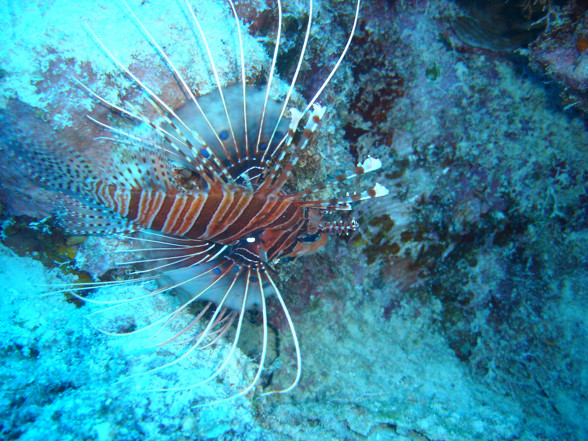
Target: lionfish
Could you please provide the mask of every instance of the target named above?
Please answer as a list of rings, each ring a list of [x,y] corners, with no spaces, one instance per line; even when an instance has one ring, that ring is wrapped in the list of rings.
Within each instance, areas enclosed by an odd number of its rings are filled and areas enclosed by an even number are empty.
[[[309,1],[308,21],[295,73],[283,103],[269,97],[280,47],[283,14],[281,0],[277,1],[278,24],[267,84],[261,88],[247,84],[240,18],[233,0],[227,0],[235,20],[239,39],[241,79],[232,86],[223,86],[204,32],[189,0],[185,2],[188,18],[203,43],[218,92],[198,97],[164,50],[129,6],[122,0],[130,16],[170,71],[187,100],[179,109],[172,108],[109,50],[91,28],[87,28],[100,47],[125,75],[131,79],[160,117],[157,121],[149,118],[144,110],[130,103],[116,104],[97,94],[77,79],[77,84],[116,117],[150,128],[150,135],[139,135],[114,124],[87,117],[111,134],[106,139],[133,152],[106,170],[99,169],[71,149],[58,157],[37,150],[22,155],[29,165],[29,172],[41,186],[64,193],[71,201],[55,215],[67,233],[74,235],[119,235],[140,245],[132,251],[136,259],[131,263],[144,268],[135,272],[136,280],[156,280],[159,286],[146,296],[154,296],[171,290],[182,291],[180,306],[158,322],[165,326],[199,300],[204,302],[204,310],[172,338],[188,345],[181,358],[195,349],[208,346],[233,329],[234,337],[228,353],[210,376],[188,387],[200,385],[219,377],[236,351],[246,310],[260,309],[262,322],[261,353],[253,380],[231,397],[245,395],[256,386],[265,368],[268,343],[268,297],[275,297],[288,324],[296,355],[296,375],[288,387],[265,393],[283,393],[295,388],[301,376],[301,355],[296,331],[284,300],[268,269],[280,260],[308,255],[324,246],[329,235],[347,234],[357,228],[357,222],[325,222],[322,216],[328,212],[351,209],[351,203],[388,194],[388,189],[378,184],[366,191],[329,199],[311,198],[317,192],[381,167],[380,160],[369,157],[351,171],[302,191],[289,192],[284,188],[298,161],[325,115],[326,108],[316,102],[347,54],[358,21],[360,0],[356,4],[352,28],[344,48],[327,78],[303,110],[288,107],[305,55],[313,18],[313,1]],[[128,283],[124,280],[119,282],[100,282],[74,285],[73,294],[87,301],[83,291],[107,285]],[[209,321],[194,336],[186,338],[187,332],[203,316]]]

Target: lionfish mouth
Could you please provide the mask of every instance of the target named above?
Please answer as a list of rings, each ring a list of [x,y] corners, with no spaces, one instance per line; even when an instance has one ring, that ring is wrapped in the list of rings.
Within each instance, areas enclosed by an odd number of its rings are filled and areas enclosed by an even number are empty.
[[[239,81],[230,87],[223,83],[209,40],[189,0],[185,0],[185,12],[214,78],[215,91],[201,97],[131,7],[122,0],[128,15],[165,64],[187,102],[174,109],[148,83],[120,61],[89,25],[87,30],[121,72],[132,80],[144,98],[143,104],[127,102],[116,104],[75,79],[79,86],[114,115],[111,123],[87,117],[111,135],[103,137],[123,152],[108,170],[97,169],[72,149],[66,162],[40,150],[22,153],[37,184],[66,194],[71,202],[56,214],[64,229],[74,235],[111,234],[133,245],[119,252],[130,256],[121,266],[134,268],[130,280],[78,284],[61,289],[89,303],[108,306],[91,314],[93,318],[104,317],[105,326],[96,326],[106,334],[126,335],[152,331],[158,338],[169,332],[159,344],[181,348],[171,360],[132,376],[161,372],[189,358],[191,354],[230,336],[228,349],[215,366],[203,379],[186,384],[150,388],[150,390],[184,390],[198,388],[227,376],[237,356],[247,310],[259,310],[261,317],[259,352],[251,378],[240,389],[228,393],[224,400],[245,395],[255,389],[268,367],[268,298],[275,298],[289,328],[296,367],[288,386],[265,390],[263,394],[284,393],[293,389],[301,379],[302,361],[296,330],[283,297],[268,269],[278,260],[302,257],[321,249],[329,235],[347,234],[357,228],[357,222],[325,222],[322,217],[327,212],[350,209],[352,203],[389,193],[381,184],[359,193],[328,199],[313,199],[314,194],[381,167],[380,161],[369,157],[351,171],[305,190],[289,194],[284,187],[327,110],[317,102],[348,51],[358,20],[361,0],[357,0],[348,38],[325,81],[302,110],[289,107],[308,47],[313,23],[313,1],[309,0],[308,17],[298,61],[285,96],[280,102],[270,98],[282,41],[283,15],[281,0],[276,1],[275,44],[265,87],[248,86],[242,24],[233,0],[227,0],[239,44],[237,51]],[[109,323],[108,314],[118,309],[135,310],[138,303],[151,302],[168,292],[175,292],[181,301],[167,313],[147,323],[123,327],[121,323]],[[140,282],[151,290],[122,300],[86,298],[84,292],[97,288],[128,288]],[[183,312],[200,303],[200,313],[186,322]],[[129,122],[148,128],[148,133],[131,131]],[[157,121],[148,115],[159,115]]]

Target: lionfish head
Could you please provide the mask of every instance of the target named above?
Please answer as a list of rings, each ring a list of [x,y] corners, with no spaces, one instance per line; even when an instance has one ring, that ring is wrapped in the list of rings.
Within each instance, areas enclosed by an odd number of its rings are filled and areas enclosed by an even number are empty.
[[[321,223],[322,214],[319,210],[302,208],[298,214],[299,218],[308,220],[308,224],[291,229],[266,229],[242,239],[234,246],[232,253],[236,256],[242,256],[247,262],[270,262],[277,263],[281,260],[305,256],[317,252],[326,244],[328,237],[327,232],[323,231]],[[284,244],[284,235],[291,236],[291,240]]]

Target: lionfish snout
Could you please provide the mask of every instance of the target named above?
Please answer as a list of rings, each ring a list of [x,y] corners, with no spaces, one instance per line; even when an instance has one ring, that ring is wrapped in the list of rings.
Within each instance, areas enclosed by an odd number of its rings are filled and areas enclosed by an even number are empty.
[[[120,252],[135,256],[121,263],[134,268],[133,275],[140,281],[157,281],[157,288],[142,296],[111,303],[122,306],[174,292],[179,294],[180,304],[153,322],[127,333],[132,334],[154,329],[156,334],[171,327],[180,314],[198,304],[203,305],[199,314],[164,343],[185,344],[184,354],[147,372],[154,373],[169,368],[186,359],[193,350],[207,348],[224,336],[232,335],[227,355],[209,375],[190,384],[171,385],[164,390],[183,390],[195,388],[223,376],[238,347],[246,311],[254,308],[261,312],[260,354],[254,375],[249,384],[228,398],[245,395],[257,385],[267,364],[268,340],[268,297],[274,298],[287,322],[296,358],[296,372],[290,384],[265,393],[286,392],[295,387],[301,377],[301,356],[296,332],[285,301],[268,270],[270,263],[308,255],[322,248],[330,235],[348,234],[357,228],[357,222],[326,222],[322,215],[332,211],[349,210],[354,202],[386,195],[388,191],[379,183],[365,191],[335,198],[317,199],[319,192],[382,167],[381,161],[369,157],[349,172],[301,191],[290,193],[284,188],[325,114],[326,108],[316,102],[340,65],[350,45],[358,20],[360,1],[356,2],[355,13],[348,39],[329,75],[303,110],[289,107],[310,38],[313,16],[313,1],[309,0],[308,21],[296,69],[284,98],[279,102],[270,97],[280,50],[283,14],[281,0],[276,0],[277,22],[274,53],[267,74],[268,84],[262,88],[248,85],[242,27],[233,0],[227,0],[235,23],[241,74],[237,84],[227,87],[221,79],[205,33],[189,0],[185,6],[193,28],[205,49],[203,59],[209,63],[217,90],[201,97],[131,8],[123,1],[130,16],[158,55],[165,63],[187,102],[176,110],[146,83],[121,62],[89,27],[90,32],[107,55],[145,96],[145,102],[114,104],[77,80],[78,84],[98,102],[110,109],[115,117],[140,124],[151,131],[147,137],[128,130],[128,126],[89,118],[112,135],[107,140],[126,153],[108,170],[98,169],[76,154],[63,161],[33,161],[29,168],[39,184],[68,194],[72,201],[65,212],[56,213],[65,230],[76,235],[103,234],[115,235],[135,246]],[[82,297],[79,293],[103,286],[98,282],[68,287],[67,291],[91,303],[104,304],[110,302]],[[130,281],[107,282],[109,287],[127,287]],[[154,110],[161,120],[148,117]]]

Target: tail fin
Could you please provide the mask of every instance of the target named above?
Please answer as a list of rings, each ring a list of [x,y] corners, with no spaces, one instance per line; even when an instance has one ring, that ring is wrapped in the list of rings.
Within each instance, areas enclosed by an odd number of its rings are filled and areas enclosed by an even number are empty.
[[[3,152],[8,163],[3,166],[7,176],[21,176],[43,188],[71,195],[87,195],[87,183],[98,179],[92,168],[71,146],[59,141],[53,142],[52,137],[43,135],[52,131],[45,123],[40,123],[33,118],[33,108],[18,108],[5,112],[0,112],[0,148]],[[39,134],[44,138],[39,140]]]
[[[56,143],[51,150],[59,154],[49,153],[47,146],[41,146],[34,148],[24,145],[15,156],[17,160],[32,180],[42,187],[75,197],[83,197],[91,200],[95,199],[92,192],[100,178],[93,167],[76,151],[71,147],[63,143]]]
[[[122,217],[113,210],[105,206],[97,198],[96,191],[103,183],[100,169],[95,167],[70,146],[64,143],[55,143],[50,147],[44,143],[37,143],[33,146],[27,139],[17,136],[9,147],[10,156],[14,159],[14,163],[34,182],[39,186],[51,191],[57,192],[69,196],[52,202],[51,208],[59,223],[68,233],[76,235],[126,233],[137,230],[132,222]]]

